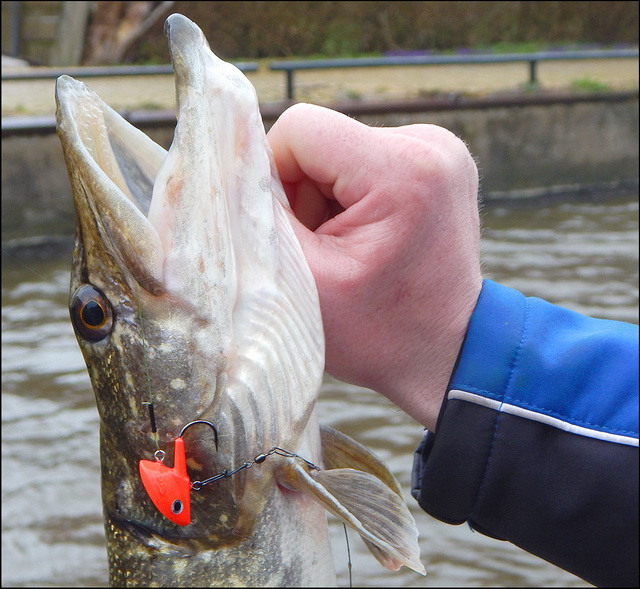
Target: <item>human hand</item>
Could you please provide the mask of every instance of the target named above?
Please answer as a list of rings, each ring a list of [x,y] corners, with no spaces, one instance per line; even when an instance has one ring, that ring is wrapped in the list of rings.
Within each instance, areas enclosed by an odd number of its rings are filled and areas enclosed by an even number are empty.
[[[432,431],[481,286],[477,168],[464,143],[445,129],[432,125],[413,125],[394,128],[371,128],[333,110],[299,103],[285,111],[267,134],[281,179],[296,218],[291,220],[317,283],[326,339],[326,371],[334,377],[378,391]]]

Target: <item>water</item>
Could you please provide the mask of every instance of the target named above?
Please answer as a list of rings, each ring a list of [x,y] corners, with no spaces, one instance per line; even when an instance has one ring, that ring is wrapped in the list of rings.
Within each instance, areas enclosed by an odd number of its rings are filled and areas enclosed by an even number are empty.
[[[27,267],[5,258],[2,273],[2,586],[105,586],[108,581],[100,495],[98,418],[86,370],[68,318],[67,305],[70,255],[44,262],[28,261]],[[635,197],[611,201],[544,203],[487,206],[483,213],[485,275],[502,283],[587,314],[638,323],[638,203]],[[321,420],[368,445],[386,461],[402,485],[419,528],[422,557],[429,572],[426,579],[406,569],[394,574],[379,566],[354,532],[349,534],[355,586],[401,586],[424,587],[447,586],[589,586],[583,581],[506,543],[492,540],[461,526],[449,526],[428,517],[408,494],[412,454],[421,436],[421,427],[375,392],[326,379],[319,406]],[[346,546],[342,526],[332,519],[330,525],[340,586],[348,586]]]

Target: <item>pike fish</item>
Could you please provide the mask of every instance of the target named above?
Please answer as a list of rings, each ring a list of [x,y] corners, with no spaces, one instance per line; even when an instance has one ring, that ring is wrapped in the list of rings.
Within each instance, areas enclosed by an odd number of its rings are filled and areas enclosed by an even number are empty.
[[[316,285],[289,221],[290,210],[267,142],[253,86],[238,69],[213,55],[201,30],[183,15],[173,14],[165,23],[176,81],[178,127],[168,152],[127,122],[82,83],[63,75],[56,83],[57,123],[73,194],[77,221],[70,294],[70,315],[95,393],[100,422],[102,494],[111,585],[120,586],[324,586],[336,583],[326,518],[327,510],[358,532],[381,564],[395,571],[403,565],[425,574],[419,556],[416,527],[393,476],[373,454],[354,440],[318,423],[315,406],[323,374],[324,340]],[[156,464],[156,483],[142,480],[143,465]],[[174,498],[172,480],[183,491]]]

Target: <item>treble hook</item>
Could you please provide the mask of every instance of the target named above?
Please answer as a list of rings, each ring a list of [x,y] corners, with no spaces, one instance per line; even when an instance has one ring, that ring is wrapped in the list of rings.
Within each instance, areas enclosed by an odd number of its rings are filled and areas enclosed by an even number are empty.
[[[195,420],[185,425],[182,429],[178,437],[182,438],[186,430],[193,425],[202,423],[207,425],[211,427],[213,431],[214,435],[214,441],[217,452],[218,450],[218,435],[217,431],[215,427],[211,422],[204,420]]]

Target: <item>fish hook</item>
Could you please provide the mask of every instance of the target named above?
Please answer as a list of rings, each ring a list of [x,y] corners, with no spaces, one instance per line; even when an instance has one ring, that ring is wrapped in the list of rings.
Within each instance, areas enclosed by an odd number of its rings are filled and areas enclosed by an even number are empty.
[[[198,424],[205,424],[211,427],[213,431],[214,435],[214,441],[217,452],[218,450],[218,435],[217,430],[214,425],[210,422],[205,420],[195,420],[185,425],[182,429],[178,437],[182,438],[186,430],[193,425]]]
[[[164,452],[160,451],[154,454],[156,461],[139,460],[139,471],[143,485],[153,503],[164,516],[175,524],[184,526],[190,524],[190,493],[192,486],[186,467],[186,458],[183,435],[187,429],[193,425],[202,423],[211,427],[214,433],[215,450],[218,451],[218,434],[214,424],[204,420],[195,420],[185,425],[178,436],[174,441],[174,466],[171,468],[163,464]]]

